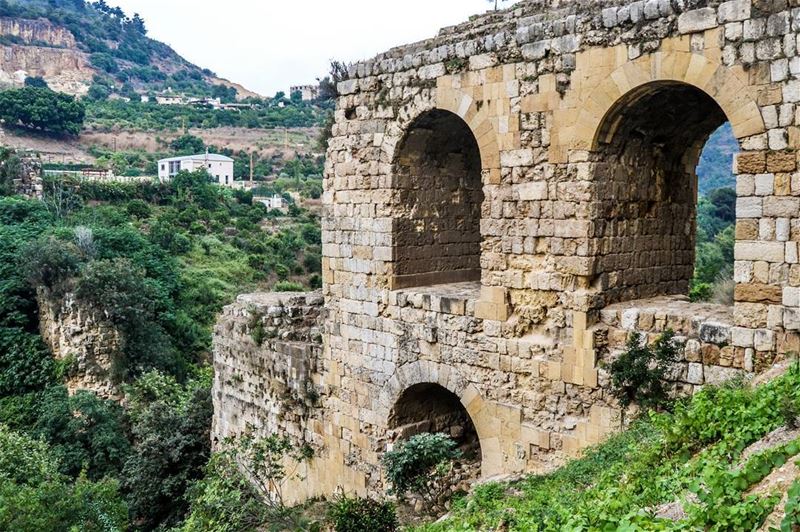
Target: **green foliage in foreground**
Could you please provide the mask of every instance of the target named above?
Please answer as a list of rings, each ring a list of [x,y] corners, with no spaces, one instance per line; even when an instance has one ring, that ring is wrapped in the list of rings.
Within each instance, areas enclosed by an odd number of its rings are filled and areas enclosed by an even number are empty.
[[[683,346],[675,340],[674,331],[668,330],[657,339],[652,346],[648,344],[644,335],[639,333],[632,333],[629,337],[625,351],[611,363],[609,370],[611,377],[611,391],[625,408],[635,402],[645,408],[657,408],[668,402],[668,395],[664,384],[669,370],[677,360]]]
[[[419,527],[420,531],[464,531],[497,529],[519,531],[556,530],[585,531],[620,530],[751,530],[757,527],[776,505],[778,499],[770,494],[765,496],[745,495],[747,489],[785,461],[797,459],[800,443],[796,441],[752,456],[739,465],[743,449],[785,423],[778,407],[785,397],[798,399],[800,395],[800,373],[792,372],[756,389],[739,384],[705,388],[692,399],[680,402],[672,413],[652,414],[603,444],[587,451],[584,457],[573,461],[549,475],[533,476],[512,485],[491,483],[478,487],[473,494],[454,503],[452,516],[443,522]],[[659,505],[681,500],[687,513],[685,518],[675,521],[657,517],[654,511]]]
[[[127,528],[127,508],[119,494],[118,483],[112,480],[92,482],[81,476],[74,482],[58,473],[58,464],[45,443],[12,431],[0,424],[0,530],[48,530],[115,531]]]
[[[365,531],[378,532],[394,532],[399,527],[394,504],[387,501],[378,501],[367,498],[357,498],[342,496],[333,502],[329,511],[329,515],[334,527],[335,532],[361,532]]]
[[[455,441],[444,434],[434,434],[424,433],[413,436],[407,440],[399,443],[397,448],[384,454],[383,460],[386,476],[392,486],[394,492],[401,497],[410,491],[427,492],[426,488],[430,482],[442,476],[444,472],[442,469],[448,467],[460,454]]]

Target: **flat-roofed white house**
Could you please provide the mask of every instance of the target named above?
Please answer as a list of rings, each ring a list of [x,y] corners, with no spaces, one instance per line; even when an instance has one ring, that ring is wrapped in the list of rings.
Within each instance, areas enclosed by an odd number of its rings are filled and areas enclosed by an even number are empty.
[[[158,161],[159,180],[166,181],[177,175],[181,171],[193,172],[203,168],[222,186],[233,186],[234,178],[234,161],[232,158],[218,154],[205,153],[196,155],[184,156],[162,159]]]

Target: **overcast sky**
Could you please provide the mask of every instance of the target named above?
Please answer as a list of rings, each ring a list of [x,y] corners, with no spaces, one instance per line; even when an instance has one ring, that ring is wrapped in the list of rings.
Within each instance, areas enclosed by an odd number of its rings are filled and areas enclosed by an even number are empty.
[[[470,15],[484,12],[494,6],[487,0],[297,0],[284,2],[272,0],[107,0],[110,5],[118,5],[130,16],[136,11],[145,19],[150,36],[171,45],[177,52],[192,62],[264,95],[272,95],[279,90],[288,91],[288,85],[314,83],[316,78],[326,73],[329,59],[352,61],[371,57],[394,46],[434,36],[440,27],[451,25],[467,20]]]

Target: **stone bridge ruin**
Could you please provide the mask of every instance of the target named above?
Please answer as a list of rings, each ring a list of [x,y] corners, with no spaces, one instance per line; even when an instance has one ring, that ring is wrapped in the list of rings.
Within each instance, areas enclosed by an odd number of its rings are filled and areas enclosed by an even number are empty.
[[[652,338],[670,327],[686,340],[685,357],[670,376],[676,394],[767,367],[778,354],[800,350],[800,174],[798,170],[800,79],[800,3],[795,0],[640,0],[528,0],[441,31],[436,38],[392,50],[351,67],[348,80],[342,82],[327,159],[324,200],[322,294],[297,295],[244,296],[222,314],[215,336],[215,438],[242,432],[248,424],[265,431],[284,431],[316,448],[316,456],[302,471],[304,480],[286,491],[298,500],[337,491],[370,493],[384,488],[379,459],[395,440],[425,430],[448,431],[479,446],[482,476],[548,469],[621,427],[619,406],[608,393],[604,363],[620,351],[630,331],[643,331]],[[727,120],[738,140],[734,306],[693,304],[686,298],[694,264],[698,156],[708,136]],[[271,332],[260,345],[253,341],[253,327]]]

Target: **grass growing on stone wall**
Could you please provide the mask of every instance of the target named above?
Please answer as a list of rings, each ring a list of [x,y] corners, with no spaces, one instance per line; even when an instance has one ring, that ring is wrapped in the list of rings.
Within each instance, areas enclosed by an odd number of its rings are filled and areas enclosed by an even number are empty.
[[[426,532],[479,530],[666,530],[689,529],[722,530],[751,530],[759,525],[778,503],[779,497],[748,495],[747,491],[777,467],[789,460],[797,460],[800,442],[796,441],[742,459],[743,449],[786,423],[779,406],[787,399],[800,400],[800,372],[791,371],[782,377],[755,389],[739,383],[707,388],[690,400],[678,404],[672,413],[652,414],[634,423],[630,429],[587,451],[584,456],[547,475],[533,476],[512,484],[490,483],[476,488],[472,494],[455,502],[449,519],[414,529]],[[675,503],[677,520],[666,519],[666,504]]]

